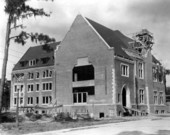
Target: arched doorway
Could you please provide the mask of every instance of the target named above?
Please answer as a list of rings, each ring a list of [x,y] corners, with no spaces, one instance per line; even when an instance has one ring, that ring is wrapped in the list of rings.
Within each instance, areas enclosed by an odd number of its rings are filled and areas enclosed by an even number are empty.
[[[122,106],[131,108],[130,95],[130,91],[125,85],[122,90]]]
[[[122,91],[122,105],[125,106],[126,106],[126,91],[125,86]]]

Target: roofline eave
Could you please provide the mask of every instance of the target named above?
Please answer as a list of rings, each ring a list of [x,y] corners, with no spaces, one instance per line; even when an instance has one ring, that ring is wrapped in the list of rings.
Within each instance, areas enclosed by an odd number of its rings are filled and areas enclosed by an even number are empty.
[[[98,36],[104,43],[108,48],[109,49],[114,49],[114,47],[110,47],[108,44],[101,36],[94,28],[83,15],[81,15],[86,22],[92,29]]]

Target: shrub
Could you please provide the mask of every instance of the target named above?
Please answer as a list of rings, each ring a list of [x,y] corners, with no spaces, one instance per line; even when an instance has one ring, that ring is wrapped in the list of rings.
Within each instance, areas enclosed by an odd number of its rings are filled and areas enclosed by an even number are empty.
[[[69,113],[60,112],[62,113],[58,113],[57,116],[54,117],[54,120],[57,121],[72,121],[74,119],[71,118]]]
[[[29,118],[33,115],[35,114],[32,113],[26,113],[25,116],[27,116]]]
[[[2,123],[7,122],[15,122],[16,114],[17,113],[9,112],[4,112],[6,113],[2,113],[1,116],[1,121]]]
[[[42,118],[42,115],[40,114],[32,114],[30,117],[31,122],[32,121],[35,121]]]

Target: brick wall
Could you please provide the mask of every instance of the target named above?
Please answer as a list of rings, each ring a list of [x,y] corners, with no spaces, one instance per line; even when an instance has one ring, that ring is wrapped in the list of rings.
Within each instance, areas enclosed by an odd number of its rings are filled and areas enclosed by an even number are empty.
[[[54,86],[55,78],[55,74],[53,66],[49,66],[51,67],[46,67],[34,68],[21,70],[15,71],[12,72],[12,75],[20,73],[24,73],[24,79],[20,82],[18,83],[15,78],[12,78],[11,85],[11,100],[10,105],[11,103],[11,109],[15,109],[16,106],[14,106],[14,97],[17,97],[17,93],[14,92],[14,86],[18,84],[20,84],[24,85],[24,105],[22,106],[28,106],[28,97],[33,97],[33,105],[30,106],[35,106],[36,104],[36,97],[39,97],[39,104],[41,107],[42,103],[42,96],[52,96],[53,101],[55,98],[55,94],[52,93],[55,93],[55,84]],[[44,82],[51,82],[52,84],[52,90],[48,91],[43,91],[43,86],[42,86]],[[43,78],[43,71],[45,71],[46,70],[52,70],[52,77],[48,78]],[[28,91],[28,84],[33,84],[33,91],[29,92]],[[34,78],[30,80],[28,78],[28,74],[29,72],[34,74]],[[37,82],[39,85],[39,91],[36,91],[36,86]],[[36,72],[39,72],[40,74],[39,78],[36,78]]]

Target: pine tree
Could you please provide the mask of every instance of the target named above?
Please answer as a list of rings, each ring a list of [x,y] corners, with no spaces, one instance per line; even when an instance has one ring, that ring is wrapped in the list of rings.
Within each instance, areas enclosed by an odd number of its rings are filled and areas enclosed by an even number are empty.
[[[7,63],[8,59],[8,53],[10,44],[10,40],[13,39],[15,42],[20,44],[23,45],[27,42],[25,41],[30,38],[31,41],[33,42],[46,44],[51,42],[55,42],[55,40],[54,38],[50,38],[49,36],[42,33],[29,33],[26,31],[24,31],[24,27],[23,24],[17,25],[18,22],[22,19],[29,19],[30,17],[43,16],[49,17],[51,13],[47,13],[43,10],[45,9],[37,9],[29,6],[27,3],[28,0],[5,0],[5,12],[8,16],[6,31],[5,43],[4,56],[2,70],[1,82],[0,89],[0,114],[1,116],[2,102],[2,97],[5,84],[6,72]],[[12,37],[10,37],[11,31],[11,30],[21,28],[22,30],[19,35]],[[54,0],[50,0],[52,1]]]

